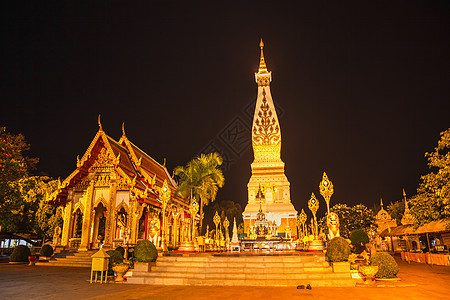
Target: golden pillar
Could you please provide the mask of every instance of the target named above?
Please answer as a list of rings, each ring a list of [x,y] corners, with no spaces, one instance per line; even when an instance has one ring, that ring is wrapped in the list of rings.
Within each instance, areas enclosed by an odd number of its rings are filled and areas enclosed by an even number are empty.
[[[109,196],[109,200],[107,203],[106,212],[105,233],[104,244],[104,248],[108,249],[113,247],[114,232],[115,226],[115,217],[117,212],[115,210],[115,204],[117,188],[117,184],[116,179],[111,179],[110,182]],[[113,177],[111,174],[111,178]]]
[[[91,232],[92,210],[92,205],[94,190],[94,180],[91,180],[91,181],[88,188],[87,189],[86,194],[85,207],[83,215],[83,221],[81,239],[81,244],[79,250],[80,251],[87,251],[89,248]]]
[[[159,199],[161,200],[162,206],[162,213],[163,221],[162,219],[163,224],[161,234],[162,242],[161,240],[161,245],[164,251],[168,250],[167,249],[166,241],[167,237],[167,229],[168,231],[166,212],[167,206],[171,196],[171,191],[168,186],[168,184],[166,180],[164,180],[162,188],[159,189]]]
[[[129,243],[133,245],[137,243],[138,231],[138,221],[142,208],[140,209],[139,205],[135,198],[131,196],[131,192],[130,194],[130,200],[129,211],[130,213],[129,218],[132,219],[128,222],[131,222],[130,229]],[[115,221],[113,225],[114,227],[116,222]],[[114,218],[116,217],[115,215]]]
[[[62,238],[61,245],[65,247],[69,245],[69,240],[71,228],[72,215],[73,201],[69,200],[66,204],[64,212],[64,218],[63,225]]]
[[[215,235],[214,239],[217,240],[219,239],[219,235],[218,226],[220,223],[220,215],[219,217],[217,210],[213,218],[213,222],[215,223],[216,228]]]

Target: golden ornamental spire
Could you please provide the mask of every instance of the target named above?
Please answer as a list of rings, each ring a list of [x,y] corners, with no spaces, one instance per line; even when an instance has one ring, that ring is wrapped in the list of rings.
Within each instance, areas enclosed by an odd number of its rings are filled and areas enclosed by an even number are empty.
[[[99,113],[98,118],[99,131],[102,131],[101,116]]]
[[[381,197],[380,200],[381,209],[383,209],[383,202]]]
[[[265,62],[263,50],[264,44],[261,37],[260,45],[261,51],[260,62],[258,74],[268,73],[267,67]]]
[[[255,78],[258,85],[264,87],[269,85],[272,79],[271,76],[271,72],[268,71],[267,68],[265,61],[263,50],[264,44],[262,40],[262,38],[260,44],[261,51],[259,69],[257,73],[255,73]]]

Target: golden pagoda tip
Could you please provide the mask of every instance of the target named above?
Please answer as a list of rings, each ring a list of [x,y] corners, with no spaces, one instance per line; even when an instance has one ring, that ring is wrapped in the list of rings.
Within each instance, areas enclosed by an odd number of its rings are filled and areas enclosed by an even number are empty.
[[[263,48],[264,46],[264,44],[262,39],[261,37],[260,43],[260,47]]]
[[[122,126],[122,132],[123,136],[126,136],[125,132],[124,123],[123,121]]]

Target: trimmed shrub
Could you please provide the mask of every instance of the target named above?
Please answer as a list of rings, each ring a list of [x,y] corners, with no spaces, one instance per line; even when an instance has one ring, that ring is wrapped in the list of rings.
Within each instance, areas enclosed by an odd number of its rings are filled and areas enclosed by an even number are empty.
[[[350,250],[350,246],[346,239],[342,237],[336,237],[329,241],[327,248],[326,255],[329,261],[332,262],[338,262],[347,261],[351,251]]]
[[[371,256],[370,263],[370,265],[377,266],[379,267],[377,274],[374,276],[377,278],[395,278],[399,271],[399,269],[398,265],[395,260],[390,254],[383,252],[377,252]]]
[[[123,257],[119,251],[115,250],[109,250],[105,252],[111,257],[109,257],[108,270],[108,275],[114,275],[114,271],[112,269],[113,266],[123,263]]]
[[[23,245],[20,245],[15,247],[9,259],[10,262],[28,262],[28,257],[31,256],[31,252],[29,248],[28,247]]]
[[[42,256],[44,256],[48,257],[52,256],[53,252],[54,252],[53,248],[49,244],[45,244],[40,250],[39,254]]]
[[[134,256],[136,261],[139,262],[153,262],[157,260],[158,254],[157,250],[153,243],[148,240],[140,240],[135,247],[134,252]]]
[[[120,252],[122,256],[123,257],[124,257],[125,251],[125,250],[122,246],[118,246],[115,250]]]
[[[365,231],[361,229],[351,231],[350,238],[352,245],[360,245],[361,243],[364,245],[368,243],[369,243],[369,237]]]

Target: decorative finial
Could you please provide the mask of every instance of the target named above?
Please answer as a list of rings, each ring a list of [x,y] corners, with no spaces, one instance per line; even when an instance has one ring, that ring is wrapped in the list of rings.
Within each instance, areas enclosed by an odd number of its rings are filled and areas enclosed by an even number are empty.
[[[383,209],[383,202],[381,197],[380,199],[381,209]]]
[[[126,136],[125,132],[124,123],[123,121],[122,126],[122,133],[124,137]]]
[[[101,117],[100,113],[98,116],[98,120],[99,130],[102,131]]]
[[[261,37],[261,40],[260,45],[261,51],[260,62],[258,74],[267,73],[268,73],[267,67],[265,62],[263,50],[264,44]]]
[[[166,163],[166,158],[164,158],[163,167],[165,167]]]
[[[403,195],[406,200],[406,194],[404,188],[403,189]]]

